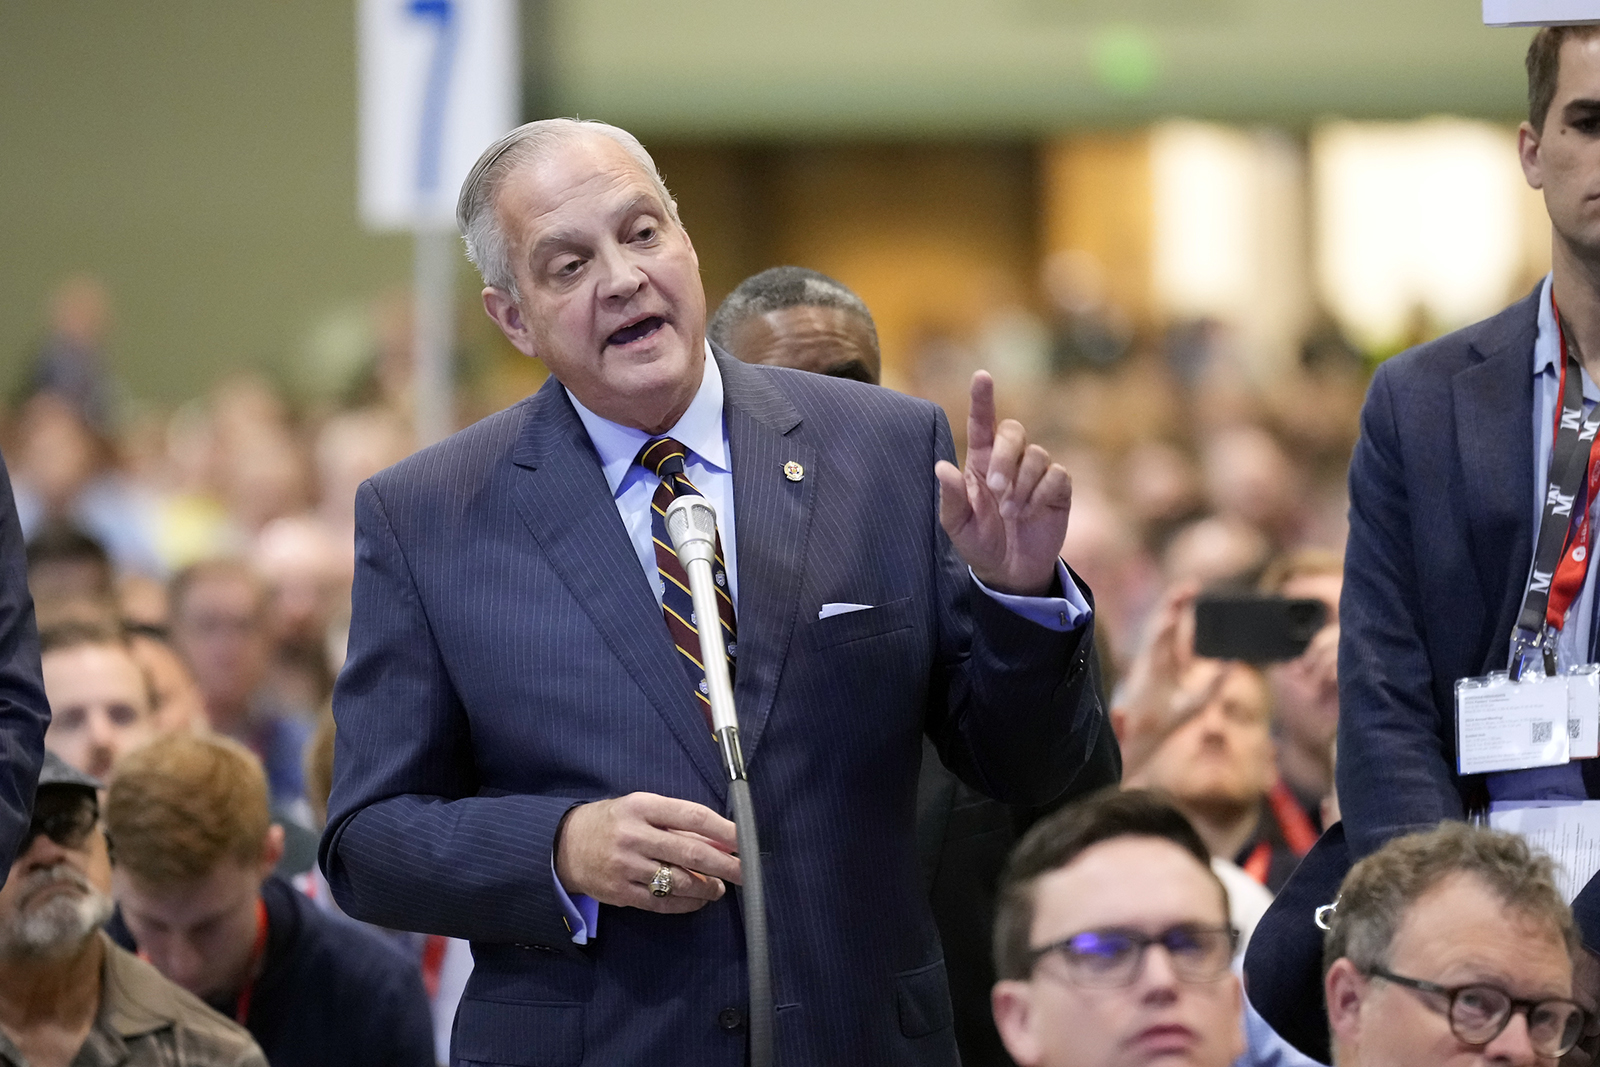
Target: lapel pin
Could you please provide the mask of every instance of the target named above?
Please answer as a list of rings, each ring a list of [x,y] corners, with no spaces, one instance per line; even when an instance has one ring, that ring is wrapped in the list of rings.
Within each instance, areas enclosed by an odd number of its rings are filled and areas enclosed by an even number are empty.
[[[804,468],[799,462],[791,460],[785,463],[783,470],[785,477],[792,482],[798,482],[802,480],[804,476]]]

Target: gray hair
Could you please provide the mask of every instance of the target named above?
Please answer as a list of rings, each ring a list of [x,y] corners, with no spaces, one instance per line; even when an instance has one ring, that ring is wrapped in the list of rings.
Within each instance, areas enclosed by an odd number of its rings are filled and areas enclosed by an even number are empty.
[[[469,260],[477,267],[485,285],[503,290],[520,300],[509,258],[506,239],[494,207],[501,186],[511,173],[540,159],[559,146],[569,144],[591,134],[607,137],[621,146],[651,180],[673,223],[681,226],[676,205],[653,160],[635,136],[620,128],[593,120],[556,118],[531,121],[505,134],[486,149],[465,179],[457,202],[456,221],[464,239]]]
[[[842,283],[817,271],[795,266],[779,266],[762,271],[746,279],[724,299],[708,323],[707,336],[725,350],[738,326],[748,319],[771,312],[798,307],[820,307],[840,309],[857,315],[866,325],[876,349],[879,342],[871,313],[859,296]]]
[[[1579,944],[1573,917],[1554,883],[1554,863],[1545,853],[1533,851],[1521,836],[1449,820],[1431,831],[1398,837],[1355,864],[1344,880],[1325,938],[1323,973],[1343,956],[1364,972],[1386,965],[1394,937],[1412,905],[1446,878],[1459,873],[1473,875],[1508,909],[1547,926],[1573,953]]]

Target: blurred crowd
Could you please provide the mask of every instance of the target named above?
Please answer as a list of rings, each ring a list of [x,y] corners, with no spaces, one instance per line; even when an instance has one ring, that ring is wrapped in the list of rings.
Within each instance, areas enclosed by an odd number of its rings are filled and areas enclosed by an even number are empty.
[[[98,282],[77,277],[54,294],[47,333],[30,360],[0,434],[26,540],[53,719],[46,745],[75,770],[111,787],[105,817],[135,870],[120,881],[114,932],[174,980],[249,1027],[273,1063],[289,1061],[295,1042],[236,999],[254,928],[241,917],[234,949],[209,948],[185,926],[207,918],[162,889],[227,868],[217,893],[261,885],[259,898],[300,924],[306,910],[337,911],[314,861],[332,775],[331,687],[343,659],[353,570],[353,498],[360,482],[413,449],[406,379],[381,352],[364,386],[339,403],[307,404],[259,375],[236,374],[162,417],[134,416],[105,356],[111,301]],[[1071,254],[1047,264],[1041,312],[1001,307],[973,337],[926,336],[907,365],[906,388],[946,407],[961,451],[969,376],[979,366],[994,370],[1002,415],[1020,418],[1073,474],[1073,512],[1062,556],[1094,593],[1101,666],[1129,785],[1158,790],[1192,823],[1230,897],[1231,920],[1245,935],[1325,824],[1337,818],[1331,770],[1338,709],[1335,655],[1345,509],[1344,478],[1368,368],[1333,328],[1320,325],[1270,379],[1254,376],[1224,324],[1197,321],[1146,335],[1097,295],[1092,267]],[[1325,602],[1328,622],[1299,659],[1264,667],[1195,657],[1192,606],[1202,591],[1257,590]],[[428,997],[428,1057],[445,1061],[453,1009],[471,965],[466,945],[437,937],[369,930],[371,940],[341,949],[368,968],[402,961],[379,985],[393,998]],[[160,826],[174,826],[228,812],[190,859],[162,855]],[[215,783],[250,778],[247,762],[260,767],[262,797]],[[119,763],[136,749],[143,785],[135,789]],[[1009,1062],[992,1039],[967,1062]],[[875,332],[869,366],[850,376],[878,376]],[[392,323],[378,334],[400,338],[406,327]]]

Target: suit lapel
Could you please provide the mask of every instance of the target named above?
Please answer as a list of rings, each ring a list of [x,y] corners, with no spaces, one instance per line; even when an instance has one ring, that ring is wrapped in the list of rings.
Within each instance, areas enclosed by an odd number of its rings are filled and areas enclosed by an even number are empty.
[[[691,697],[684,673],[632,544],[622,524],[597,457],[582,424],[560,384],[552,376],[528,404],[513,456],[513,499],[520,514],[553,569],[582,606],[609,647],[667,723],[699,771],[719,797],[725,797],[726,782],[702,714]]]
[[[732,463],[737,531],[738,575],[738,666],[735,690],[742,746],[747,762],[752,762],[768,720],[798,619],[800,590],[807,554],[808,535],[819,481],[826,477],[813,448],[788,436],[802,422],[799,414],[765,374],[718,352],[718,365],[724,381],[726,422]],[[800,464],[804,475],[796,482],[785,476],[785,465],[792,461]]]
[[[1452,381],[1456,437],[1461,458],[1474,564],[1486,595],[1504,590],[1501,603],[1486,603],[1487,610],[1497,621],[1496,634],[1508,634],[1519,606],[1532,550],[1532,531],[1527,517],[1534,506],[1532,415],[1533,394],[1532,355],[1537,328],[1537,292],[1487,322],[1470,343],[1478,360],[1455,375]]]

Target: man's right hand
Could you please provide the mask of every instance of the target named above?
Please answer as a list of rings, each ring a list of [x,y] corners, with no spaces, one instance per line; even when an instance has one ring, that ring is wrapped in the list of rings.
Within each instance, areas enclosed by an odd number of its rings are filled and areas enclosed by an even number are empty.
[[[602,903],[673,914],[692,912],[723,896],[726,880],[741,885],[740,862],[734,853],[737,846],[735,824],[702,804],[638,791],[622,797],[579,805],[570,810],[559,828],[555,850],[556,875],[567,893],[586,895]],[[671,866],[673,891],[663,898],[652,895],[648,885],[662,864]]]

